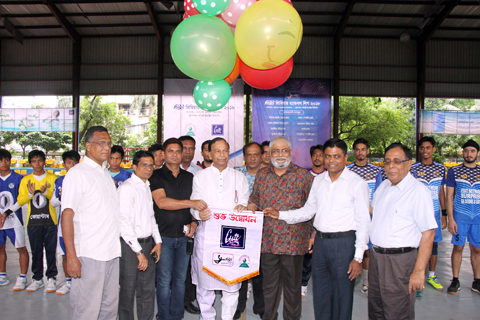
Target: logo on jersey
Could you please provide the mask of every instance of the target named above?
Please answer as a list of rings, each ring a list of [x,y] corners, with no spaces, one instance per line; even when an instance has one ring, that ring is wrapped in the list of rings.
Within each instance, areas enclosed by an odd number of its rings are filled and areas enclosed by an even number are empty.
[[[480,175],[478,175],[475,177],[477,181],[480,181]]]
[[[462,174],[461,177],[463,179],[467,179],[468,177],[468,175],[466,174]]]
[[[434,171],[433,173],[434,177],[438,178],[439,176],[440,178],[441,174],[439,171]]]
[[[11,189],[13,189],[15,187],[14,183],[11,183],[7,186]]]
[[[373,177],[374,176],[370,173],[366,173],[365,176],[365,180],[371,180]]]
[[[48,203],[48,201],[46,197],[40,192],[36,192],[38,193],[35,193],[32,199],[32,203],[35,208],[40,209],[45,207]]]
[[[51,186],[50,182],[47,181],[47,188],[50,188]]]
[[[10,208],[14,203],[14,201],[13,197],[11,193],[7,191],[2,191],[4,192],[0,192],[0,211],[3,212]]]
[[[421,172],[417,171],[417,175],[420,177],[426,176],[425,175],[426,172]]]

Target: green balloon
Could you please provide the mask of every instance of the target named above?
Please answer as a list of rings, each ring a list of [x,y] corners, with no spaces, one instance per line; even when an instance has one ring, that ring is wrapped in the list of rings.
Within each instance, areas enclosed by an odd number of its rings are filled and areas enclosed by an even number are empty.
[[[223,12],[227,8],[230,3],[230,0],[193,0],[194,7],[201,13],[210,16],[215,16]]]
[[[194,99],[198,107],[206,111],[216,111],[224,107],[229,100],[231,96],[231,88],[227,81],[223,80],[218,81],[199,81],[196,85],[193,92]]]
[[[175,30],[172,36],[170,47],[171,52],[174,63],[183,73],[192,78],[207,81],[215,81],[223,79],[229,75],[234,67],[236,59],[236,52],[233,34],[228,25],[219,18],[198,14],[182,21]]]

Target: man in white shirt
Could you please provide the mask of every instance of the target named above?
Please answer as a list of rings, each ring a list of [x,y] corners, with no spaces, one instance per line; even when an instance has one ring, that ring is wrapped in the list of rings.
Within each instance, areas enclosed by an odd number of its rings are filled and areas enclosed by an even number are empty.
[[[372,245],[371,256],[370,260],[368,301],[369,319],[415,319],[415,314],[414,304],[417,290],[422,290],[425,279],[425,269],[431,255],[435,233],[436,223],[430,192],[422,183],[414,178],[409,172],[412,165],[412,153],[410,149],[400,143],[395,143],[386,148],[385,159],[385,171],[388,179],[383,181],[375,193],[371,205],[373,209],[373,218],[370,238]]]
[[[137,310],[137,319],[152,319],[154,315],[155,289],[155,263],[159,261],[161,250],[161,239],[157,224],[154,216],[152,195],[150,189],[150,184],[148,180],[152,175],[155,166],[153,153],[141,150],[135,153],[133,160],[133,166],[134,174],[117,189],[120,200],[120,230],[122,255],[120,259],[120,294],[118,311],[120,320],[134,320],[134,301],[136,292]]]
[[[263,213],[267,216],[280,219],[292,224],[310,220],[315,215],[314,226],[317,231],[313,248],[312,266],[313,282],[314,311],[316,320],[323,319],[351,319],[353,304],[353,291],[356,278],[360,275],[362,268],[362,260],[369,238],[370,224],[368,192],[368,184],[356,174],[345,168],[347,157],[347,146],[345,142],[337,138],[333,138],[326,141],[324,145],[324,166],[328,172],[322,174],[316,177],[312,186],[309,197],[304,207],[296,210],[278,212],[275,208],[265,208]]]
[[[95,126],[88,129],[85,135],[86,156],[82,162],[74,167],[66,174],[63,184],[61,205],[63,210],[62,215],[62,228],[67,258],[67,270],[72,278],[72,285],[70,295],[70,320],[116,319],[118,310],[119,284],[119,259],[121,252],[119,237],[119,199],[114,182],[106,168],[107,161],[110,155],[112,143],[106,127]]]
[[[196,145],[196,141],[190,136],[182,136],[178,138],[182,143],[183,147],[182,159],[181,161],[180,168],[185,170],[194,174],[202,169],[201,167],[193,163],[193,159],[195,155]]]
[[[191,200],[204,200],[209,207],[200,211],[191,208],[192,215],[197,219],[201,219],[195,235],[195,246],[191,261],[192,267],[192,281],[197,287],[197,299],[201,313],[200,320],[214,320],[216,315],[213,305],[215,298],[215,290],[222,290],[222,320],[232,320],[236,310],[241,282],[230,286],[212,277],[202,270],[206,222],[211,216],[211,208],[228,210],[243,211],[248,202],[250,192],[248,182],[242,173],[228,166],[229,156],[229,144],[222,138],[214,138],[211,143],[209,149],[213,161],[213,165],[199,172],[194,176]]]

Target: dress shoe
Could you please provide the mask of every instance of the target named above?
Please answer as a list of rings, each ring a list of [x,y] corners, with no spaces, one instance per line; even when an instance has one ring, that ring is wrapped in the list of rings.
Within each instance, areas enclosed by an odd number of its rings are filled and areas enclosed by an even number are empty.
[[[200,314],[200,309],[197,307],[192,303],[191,303],[187,305],[185,305],[185,311],[186,311],[191,314]]]
[[[233,320],[239,320],[241,317],[242,312],[241,312],[238,310],[237,310],[234,315]]]

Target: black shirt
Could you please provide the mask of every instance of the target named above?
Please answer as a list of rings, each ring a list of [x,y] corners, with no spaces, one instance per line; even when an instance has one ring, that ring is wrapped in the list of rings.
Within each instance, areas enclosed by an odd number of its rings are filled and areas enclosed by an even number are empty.
[[[153,174],[149,180],[150,186],[152,192],[158,189],[164,189],[166,197],[178,200],[189,200],[192,192],[193,178],[193,174],[182,169],[180,171],[177,177],[175,178],[171,171],[165,165],[158,170],[154,170]],[[175,210],[168,210],[160,209],[154,201],[154,206],[155,218],[158,225],[159,231],[162,237],[178,238],[185,236],[183,232],[183,226],[191,223],[192,219],[190,208]]]

